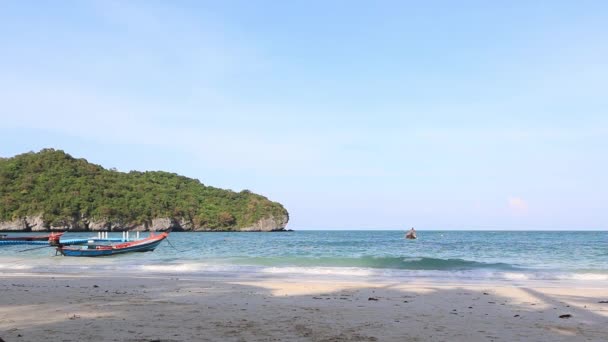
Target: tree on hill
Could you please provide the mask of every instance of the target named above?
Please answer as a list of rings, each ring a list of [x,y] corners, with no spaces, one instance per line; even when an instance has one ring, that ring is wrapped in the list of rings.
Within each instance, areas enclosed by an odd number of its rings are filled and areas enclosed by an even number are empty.
[[[271,217],[286,223],[288,213],[282,205],[247,190],[237,192],[206,186],[199,181],[172,173],[157,171],[132,171],[127,173],[109,170],[81,159],[77,159],[60,150],[44,149],[37,153],[31,152],[12,157],[0,159],[0,221],[12,221],[23,217],[40,215],[47,227],[86,227],[88,222],[107,221],[119,226],[133,226],[150,224],[155,218],[169,218],[177,222],[184,222],[195,230],[235,230],[253,225],[260,220]]]

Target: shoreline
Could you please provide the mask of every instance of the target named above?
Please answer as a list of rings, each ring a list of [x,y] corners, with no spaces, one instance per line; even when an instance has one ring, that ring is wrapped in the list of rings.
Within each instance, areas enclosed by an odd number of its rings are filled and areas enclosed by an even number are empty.
[[[238,274],[233,272],[219,271],[210,271],[194,273],[185,273],[158,271],[135,272],[131,273],[123,271],[117,272],[109,270],[95,271],[87,270],[59,273],[51,271],[28,271],[15,269],[9,271],[0,269],[0,277],[8,279],[13,278],[35,278],[40,280],[56,278],[71,279],[119,279],[123,278],[134,279],[155,279],[159,280],[176,279],[184,281],[230,283],[237,282],[260,283],[277,282],[305,284],[309,283],[348,284],[372,284],[376,286],[395,286],[470,287],[516,288],[574,289],[608,290],[608,282],[591,280],[562,280],[532,279],[520,281],[500,279],[468,279],[453,277],[421,277],[411,276],[407,278],[399,278],[384,276],[376,276],[333,274],[314,274],[290,272],[266,273],[260,273],[250,272]]]
[[[0,275],[34,275],[43,276],[56,274],[70,276],[85,274],[99,277],[108,276],[153,277],[210,278],[229,280],[236,278],[247,278],[251,280],[263,280],[275,278],[286,279],[305,279],[309,278],[322,281],[373,281],[379,283],[421,283],[430,284],[445,283],[474,285],[479,284],[483,285],[487,284],[519,287],[526,286],[537,286],[556,287],[563,286],[608,288],[608,273],[602,272],[568,270],[514,269],[503,270],[490,268],[453,270],[380,268],[353,266],[344,267],[314,265],[304,266],[249,264],[216,261],[189,260],[177,261],[138,259],[88,258],[87,259],[58,257],[32,259],[13,256],[0,256]]]
[[[208,278],[204,273],[197,277],[175,274],[144,274],[133,276],[125,274],[71,274],[1,273],[4,280],[0,287],[0,337],[7,341],[61,340],[66,341],[217,341],[404,341],[486,341],[497,340],[562,341],[577,340],[602,341],[608,334],[608,302],[608,289],[580,284],[574,288],[568,285],[550,286],[540,283],[517,287],[510,284],[446,282],[441,283],[380,281],[370,279],[344,280],[302,275],[298,279],[276,274],[265,278],[242,276]]]

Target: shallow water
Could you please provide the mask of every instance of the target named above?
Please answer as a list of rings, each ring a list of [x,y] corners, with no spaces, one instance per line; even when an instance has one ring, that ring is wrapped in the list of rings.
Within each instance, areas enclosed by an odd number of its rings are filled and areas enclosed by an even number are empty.
[[[405,240],[403,231],[296,231],[280,233],[172,233],[169,238],[170,244],[164,241],[153,253],[136,253],[100,258],[72,258],[56,256],[52,248],[18,252],[35,246],[0,246],[0,272],[54,272],[87,273],[99,271],[141,273],[163,273],[196,275],[265,274],[306,274],[401,278],[436,278],[462,280],[490,280],[517,281],[540,279],[555,280],[608,281],[608,232],[472,231],[418,231],[418,240]],[[64,238],[89,238],[91,233],[65,233]],[[111,233],[109,237],[120,238],[122,233]]]

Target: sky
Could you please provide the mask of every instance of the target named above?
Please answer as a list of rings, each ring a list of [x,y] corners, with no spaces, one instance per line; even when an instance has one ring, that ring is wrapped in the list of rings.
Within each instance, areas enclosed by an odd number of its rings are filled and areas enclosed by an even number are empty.
[[[0,156],[7,157],[44,148],[61,149],[75,157],[119,171],[163,170],[198,179],[204,184],[236,191],[248,189],[283,204],[290,213],[289,229],[488,229],[564,229],[583,230],[608,229],[608,3],[603,1],[225,1],[102,1],[0,1]]]

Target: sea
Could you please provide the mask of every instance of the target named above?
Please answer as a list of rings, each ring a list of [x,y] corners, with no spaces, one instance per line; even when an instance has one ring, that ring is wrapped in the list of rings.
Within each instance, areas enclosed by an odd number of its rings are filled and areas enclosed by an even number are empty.
[[[276,277],[287,278],[318,277],[332,279],[409,282],[414,281],[469,283],[482,282],[505,282],[517,285],[540,281],[556,284],[584,282],[608,287],[608,231],[418,231],[418,240],[404,240],[405,231],[359,230],[322,231],[300,230],[300,231],[267,233],[249,232],[204,233],[198,232],[174,232],[153,252],[127,254],[95,258],[81,258],[56,256],[53,248],[22,245],[0,246],[0,273],[36,273],[166,275],[185,277],[238,277],[259,278]],[[63,238],[89,238],[93,233],[65,233]],[[122,232],[110,233],[110,237],[121,238]],[[141,233],[142,239],[149,233]]]

